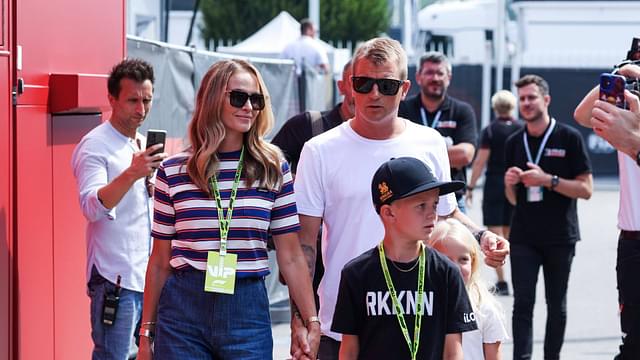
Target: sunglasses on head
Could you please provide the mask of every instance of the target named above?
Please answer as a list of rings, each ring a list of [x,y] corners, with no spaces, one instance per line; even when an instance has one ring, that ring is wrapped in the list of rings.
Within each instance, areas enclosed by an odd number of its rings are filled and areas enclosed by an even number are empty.
[[[256,93],[254,94],[249,94],[245,92],[237,90],[228,91],[230,101],[230,105],[237,108],[242,108],[246,104],[247,100],[249,100],[253,110],[263,110],[265,106],[265,100],[264,95]]]
[[[377,83],[378,91],[382,94],[388,96],[392,96],[396,95],[404,81],[393,79],[387,79],[385,78],[379,79],[367,77],[361,77],[353,76],[352,79],[353,89],[358,93],[365,94],[369,93],[373,89],[373,85]]]

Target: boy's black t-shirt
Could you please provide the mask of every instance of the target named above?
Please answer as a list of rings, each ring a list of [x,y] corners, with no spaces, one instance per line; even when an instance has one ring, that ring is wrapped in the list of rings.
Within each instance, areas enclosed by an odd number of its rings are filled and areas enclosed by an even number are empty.
[[[359,340],[359,359],[410,359],[409,347],[402,333],[384,277],[381,266],[377,246],[349,262],[342,271],[337,302],[331,330],[344,334],[357,335]],[[474,314],[458,267],[435,250],[427,249],[427,259],[425,271],[424,304],[425,311],[422,319],[420,340],[417,359],[442,359],[445,336],[450,333],[459,333],[477,329]],[[399,272],[387,258],[387,264],[399,301],[405,312],[404,318],[412,340],[413,339],[417,293],[418,265],[410,272]],[[410,268],[412,264],[395,263],[402,269]]]
[[[543,186],[543,200],[538,202],[527,202],[527,188],[520,182],[516,187],[516,204],[513,216],[509,241],[513,243],[538,244],[572,244],[580,239],[577,211],[577,199],[570,198]],[[578,131],[557,121],[555,127],[548,140],[538,164],[544,172],[566,179],[574,179],[579,175],[591,173],[591,166],[583,140]],[[523,133],[526,133],[532,158],[535,160],[544,135],[533,137],[528,134],[526,127],[509,136],[505,145],[505,162],[506,168],[516,166],[523,170],[528,170],[527,157],[524,146]]]

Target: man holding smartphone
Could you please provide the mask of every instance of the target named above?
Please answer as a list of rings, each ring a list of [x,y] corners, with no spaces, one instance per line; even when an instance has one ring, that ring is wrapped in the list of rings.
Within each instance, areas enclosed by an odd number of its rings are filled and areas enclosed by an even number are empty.
[[[623,340],[618,359],[637,359],[640,353],[640,291],[636,277],[640,270],[640,190],[637,186],[640,182],[640,99],[628,90],[624,90],[624,96],[629,109],[625,110],[598,99],[600,90],[597,86],[588,93],[577,107],[574,113],[575,120],[583,126],[593,128],[594,132],[610,143],[618,152],[620,188],[620,197],[618,217],[618,251],[616,269],[621,313],[620,317]],[[620,68],[617,73],[631,79],[640,77],[640,65],[629,64]]]
[[[137,131],[144,121],[152,105],[154,73],[151,65],[139,59],[126,59],[113,67],[108,80],[108,97],[112,110],[111,118],[85,135],[74,151],[72,158],[72,166],[77,183],[81,209],[88,222],[87,231],[87,266],[88,294],[91,299],[92,338],[94,343],[93,359],[126,359],[136,355],[135,336],[142,313],[142,299],[147,262],[151,249],[150,227],[152,212],[152,200],[146,181],[167,155],[166,153],[151,154],[163,147],[158,144],[143,150],[144,137]]]

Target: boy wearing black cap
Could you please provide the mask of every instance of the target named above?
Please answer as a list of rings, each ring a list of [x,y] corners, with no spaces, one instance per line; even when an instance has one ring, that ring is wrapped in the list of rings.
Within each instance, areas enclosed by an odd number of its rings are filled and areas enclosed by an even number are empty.
[[[463,359],[461,333],[477,329],[475,317],[457,266],[435,251],[426,248],[423,241],[429,237],[437,219],[436,208],[439,197],[462,188],[465,184],[459,181],[440,182],[423,162],[414,158],[403,157],[387,161],[376,170],[371,186],[373,202],[385,229],[384,239],[380,244],[349,262],[342,271],[337,303],[332,326],[332,330],[343,334],[340,350],[340,359]]]

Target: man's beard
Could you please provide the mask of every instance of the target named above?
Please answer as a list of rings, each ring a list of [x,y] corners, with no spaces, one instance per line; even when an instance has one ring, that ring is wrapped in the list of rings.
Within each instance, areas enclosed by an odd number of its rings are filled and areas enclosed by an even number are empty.
[[[542,111],[535,111],[537,112],[533,112],[532,116],[531,116],[527,118],[521,115],[521,117],[525,122],[530,123],[530,122],[532,123],[537,121],[543,118],[543,114]]]
[[[430,84],[421,91],[423,95],[427,98],[434,100],[440,100],[444,98],[446,94],[446,90],[448,90],[442,85],[438,85],[440,90],[438,93],[430,91],[429,92],[429,87],[433,86],[433,84]]]

